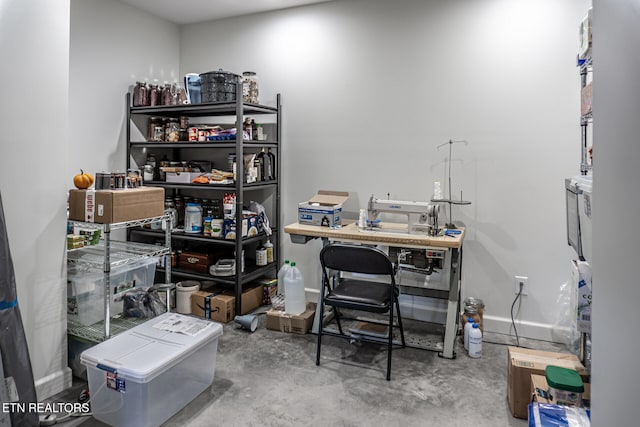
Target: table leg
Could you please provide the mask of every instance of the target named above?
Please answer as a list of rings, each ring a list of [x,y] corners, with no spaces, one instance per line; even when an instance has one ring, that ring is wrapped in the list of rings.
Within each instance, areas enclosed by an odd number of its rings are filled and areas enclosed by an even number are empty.
[[[460,261],[458,249],[451,249],[451,255],[450,288],[447,309],[447,314],[444,339],[443,347],[443,351],[439,356],[450,359],[455,358],[454,345],[455,347],[455,339],[457,332],[457,324],[459,308],[459,297]]]

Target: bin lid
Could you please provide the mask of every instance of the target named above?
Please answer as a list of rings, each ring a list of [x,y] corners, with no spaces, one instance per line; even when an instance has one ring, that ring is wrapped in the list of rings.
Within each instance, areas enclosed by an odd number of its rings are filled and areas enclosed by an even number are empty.
[[[81,354],[80,360],[83,365],[97,367],[106,371],[116,371],[118,376],[140,383],[145,383],[150,381],[222,334],[223,329],[221,324],[175,313],[165,313],[159,316],[92,347]],[[185,332],[174,332],[181,329]]]
[[[582,379],[577,371],[567,368],[549,365],[545,369],[545,375],[548,385],[558,390],[580,393],[584,393],[584,385]]]

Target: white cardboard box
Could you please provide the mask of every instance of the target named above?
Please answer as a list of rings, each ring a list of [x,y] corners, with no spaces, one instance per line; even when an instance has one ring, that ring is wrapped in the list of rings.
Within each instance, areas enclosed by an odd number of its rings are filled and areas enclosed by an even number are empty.
[[[184,183],[188,184],[192,182],[192,180],[203,174],[200,172],[166,172],[166,182],[171,183]]]
[[[215,370],[218,338],[223,333],[222,324],[173,313],[165,313],[97,345],[83,352],[80,357],[81,363],[87,367],[92,413],[95,418],[109,425],[119,427],[155,427],[162,424],[212,384]],[[157,328],[161,325],[189,325],[196,334],[174,332]]]
[[[349,196],[348,192],[324,190],[320,190],[312,198],[305,202],[299,203],[298,210],[298,222],[302,224],[325,226],[341,225],[342,204],[347,201]]]

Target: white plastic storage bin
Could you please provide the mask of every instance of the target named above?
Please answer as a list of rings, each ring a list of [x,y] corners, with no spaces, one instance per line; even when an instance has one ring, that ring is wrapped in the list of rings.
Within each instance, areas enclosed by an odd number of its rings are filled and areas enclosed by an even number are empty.
[[[421,321],[439,324],[446,324],[447,306],[447,300],[403,294],[399,294],[399,298],[400,310],[402,317]]]
[[[93,270],[83,270],[79,268],[69,269],[68,276],[68,313],[71,319],[77,321],[83,325],[91,325],[104,319],[104,272]],[[135,288],[152,286],[154,282],[157,258],[150,258],[136,263],[112,269],[110,273],[110,312],[112,316],[123,311],[123,297],[125,293]]]
[[[97,345],[82,353],[80,362],[86,366],[91,400],[92,413],[95,418],[112,426],[156,427],[163,423],[211,385],[214,377],[218,339],[222,334],[222,324],[173,313],[165,313]],[[160,329],[159,325],[191,327],[191,331],[198,331],[193,335]]]

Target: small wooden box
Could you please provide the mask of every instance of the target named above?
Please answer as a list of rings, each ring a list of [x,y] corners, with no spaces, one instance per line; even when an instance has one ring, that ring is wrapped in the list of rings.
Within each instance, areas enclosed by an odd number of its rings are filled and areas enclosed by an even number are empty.
[[[189,252],[185,251],[180,254],[178,262],[178,267],[185,270],[188,270],[200,273],[209,273],[209,266],[213,264],[213,258],[212,254],[199,253],[195,252]]]

